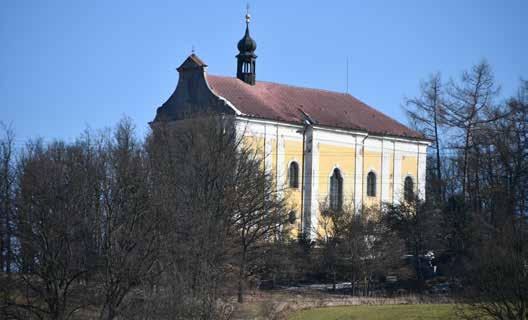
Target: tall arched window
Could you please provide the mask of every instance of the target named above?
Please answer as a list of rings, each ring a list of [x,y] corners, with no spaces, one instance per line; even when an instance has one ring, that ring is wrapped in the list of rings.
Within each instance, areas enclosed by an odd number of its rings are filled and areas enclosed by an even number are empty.
[[[299,186],[299,167],[297,163],[298,162],[291,162],[290,166],[289,167],[289,187],[294,188],[298,188]]]
[[[412,177],[408,176],[407,176],[404,181],[404,199],[407,201],[412,201],[414,197],[414,183]]]
[[[372,171],[368,173],[367,178],[367,196],[371,197],[375,197],[376,195],[376,174]]]
[[[343,197],[343,179],[340,170],[336,168],[333,173],[330,179],[330,208],[335,211],[338,211],[342,209]]]

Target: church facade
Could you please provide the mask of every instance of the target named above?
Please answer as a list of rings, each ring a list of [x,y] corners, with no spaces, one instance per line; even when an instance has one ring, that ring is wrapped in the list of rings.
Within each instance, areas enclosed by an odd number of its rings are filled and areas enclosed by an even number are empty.
[[[245,36],[238,42],[237,77],[229,77],[207,74],[207,65],[193,53],[178,67],[179,77],[176,89],[167,101],[158,109],[153,123],[180,121],[189,110],[212,110],[235,117],[237,127],[264,157],[265,169],[272,173],[281,192],[288,193],[288,198],[294,208],[298,227],[295,232],[303,232],[313,239],[318,229],[322,203],[337,211],[346,206],[355,210],[385,203],[396,203],[417,195],[423,199],[425,195],[426,153],[430,142],[421,135],[348,94],[260,81],[256,80],[256,42],[250,37],[249,28],[250,18],[247,14]]]

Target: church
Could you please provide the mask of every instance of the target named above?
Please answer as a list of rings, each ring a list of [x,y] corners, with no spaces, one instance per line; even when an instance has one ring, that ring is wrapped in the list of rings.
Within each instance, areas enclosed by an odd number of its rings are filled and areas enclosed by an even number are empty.
[[[178,67],[179,79],[175,90],[166,102],[158,108],[153,123],[180,121],[188,110],[212,110],[235,117],[236,124],[263,154],[265,169],[272,173],[281,192],[288,193],[288,198],[294,208],[298,227],[295,233],[302,232],[314,240],[318,227],[321,203],[327,204],[331,209],[338,210],[347,205],[358,211],[363,207],[378,206],[384,203],[397,203],[416,196],[425,197],[426,156],[427,148],[430,143],[422,134],[412,130],[349,94],[256,80],[256,41],[250,37],[250,17],[247,13],[245,34],[238,44],[236,77],[212,75],[207,73],[207,66],[194,52]]]

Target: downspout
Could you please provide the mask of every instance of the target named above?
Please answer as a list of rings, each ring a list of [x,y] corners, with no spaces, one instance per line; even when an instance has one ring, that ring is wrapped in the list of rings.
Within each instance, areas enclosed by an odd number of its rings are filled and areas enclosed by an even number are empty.
[[[281,183],[279,183],[279,169],[278,171],[279,165],[279,154],[278,156],[279,151],[278,146],[279,148],[279,125],[277,122],[276,127],[276,159],[275,163],[276,179],[275,184],[276,182],[276,191],[279,191],[279,188],[281,188],[283,184]]]
[[[413,190],[413,194],[415,194],[417,198],[418,197],[420,196],[419,193],[420,192],[419,185],[420,166],[420,145],[418,141],[417,143],[417,156],[416,181],[416,190],[417,191]],[[422,196],[425,198],[425,194]],[[425,189],[424,192],[425,193]]]
[[[380,202],[379,200],[380,205],[380,209],[382,208],[383,200],[383,177],[384,169],[383,171],[384,161],[384,141],[382,138],[381,147],[381,159],[380,178]]]
[[[396,193],[396,189],[395,184],[397,183],[396,180],[396,141],[394,141],[392,145],[392,199],[391,203],[393,204],[395,203]]]
[[[367,131],[367,135],[363,138],[362,143],[362,157],[363,157],[362,161],[361,180],[361,186],[362,184],[361,193],[361,211],[363,211],[364,203],[364,195],[365,191],[363,187],[364,187],[364,171],[365,163],[364,165],[365,157],[365,148],[364,143],[366,139],[367,139],[369,135]]]
[[[265,173],[267,169],[266,164],[267,155],[266,153],[266,149],[267,131],[267,126],[268,125],[264,124],[264,128],[263,149],[263,163],[264,171]]]
[[[358,151],[357,136],[355,138],[355,145],[354,164],[354,211],[356,215],[358,213],[357,202],[356,195],[357,197],[357,159],[358,159],[357,155]]]
[[[264,133],[263,150],[263,162],[264,174],[266,178],[267,176],[267,169],[268,169],[266,165],[267,159],[266,149],[267,131],[267,126],[268,125],[264,124]],[[264,191],[263,198],[264,208],[264,212],[267,212],[266,197],[265,193]],[[264,181],[263,184],[263,190],[265,190],[266,186],[266,181]]]
[[[305,146],[306,128],[306,124],[304,124],[302,131],[302,162],[301,166],[302,170],[301,181],[301,202],[300,200],[301,210],[300,214],[301,222],[301,236],[305,234],[304,219],[304,208],[305,176],[306,176],[305,169]]]

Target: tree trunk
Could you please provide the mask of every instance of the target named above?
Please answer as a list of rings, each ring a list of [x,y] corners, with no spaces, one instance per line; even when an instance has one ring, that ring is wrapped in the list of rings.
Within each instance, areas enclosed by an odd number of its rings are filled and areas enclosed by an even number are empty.
[[[243,249],[240,265],[240,269],[238,283],[238,293],[237,302],[239,303],[243,303],[244,287],[244,282],[246,270],[246,260],[247,250]]]
[[[352,296],[355,296],[355,278],[354,274],[351,278],[351,286]]]
[[[438,191],[439,193],[438,195],[442,201],[445,200],[445,193],[444,191],[441,170],[441,163],[439,139],[438,133],[438,129],[437,110],[435,105],[434,120],[434,132],[435,136],[436,156],[436,175],[438,187]]]
[[[334,291],[335,293],[336,289],[336,272],[334,269],[332,273],[333,275],[332,282],[333,280],[332,287],[332,291]]]
[[[468,168],[468,159],[470,134],[470,130],[468,127],[466,133],[464,149],[463,162],[463,166],[462,189],[462,193],[465,199],[468,200],[467,184]]]
[[[100,320],[111,320],[115,318],[116,316],[116,314],[115,309],[111,303],[107,303],[104,307],[103,305],[103,309],[100,316]]]
[[[11,230],[10,213],[8,208],[5,213],[6,217],[5,218],[5,232],[6,230],[5,239],[5,258],[4,262],[5,266],[5,270],[6,274],[11,272],[11,256],[12,252],[11,247]]]

